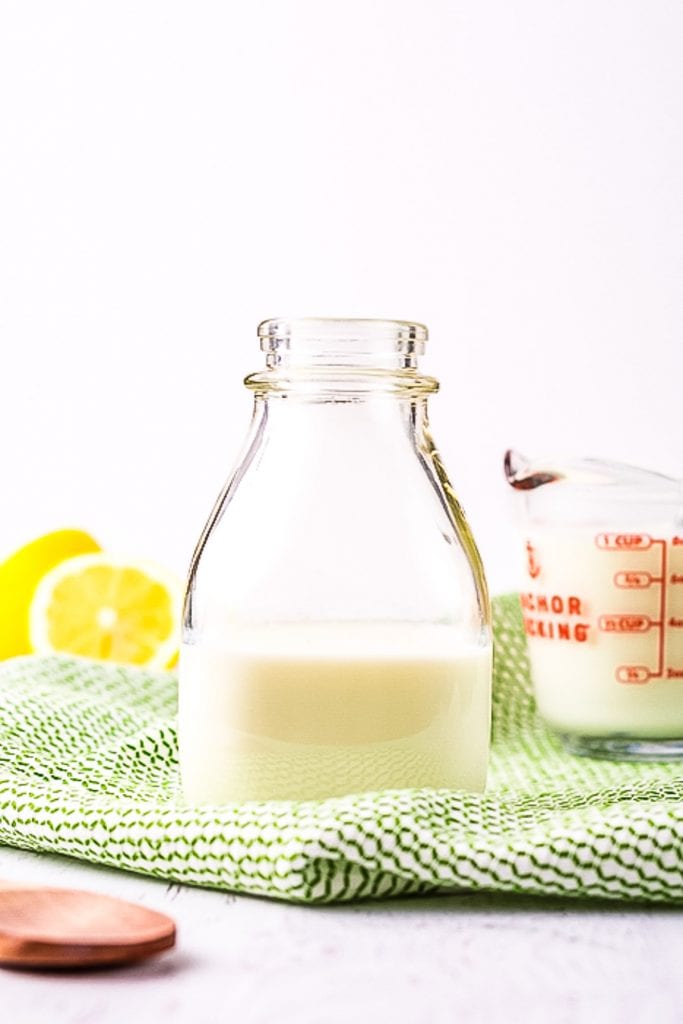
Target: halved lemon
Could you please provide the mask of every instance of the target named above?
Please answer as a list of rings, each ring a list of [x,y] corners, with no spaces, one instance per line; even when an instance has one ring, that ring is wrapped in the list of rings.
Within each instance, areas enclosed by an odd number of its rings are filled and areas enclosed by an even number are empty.
[[[16,551],[0,564],[0,658],[6,658],[31,652],[29,631],[29,609],[39,582],[53,567],[67,559],[100,550],[99,543],[88,534],[79,529],[60,529],[34,539]]]
[[[58,565],[45,576],[37,588],[29,611],[31,648],[37,653],[59,652],[153,668],[163,668],[173,660],[178,650],[183,586],[176,577],[152,563],[120,559],[105,552],[72,558]]]

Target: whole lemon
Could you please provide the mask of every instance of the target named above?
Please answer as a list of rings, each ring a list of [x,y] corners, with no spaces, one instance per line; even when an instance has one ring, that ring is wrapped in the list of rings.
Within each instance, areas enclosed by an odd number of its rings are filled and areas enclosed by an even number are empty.
[[[61,529],[37,538],[16,551],[0,565],[0,659],[31,652],[29,633],[29,610],[36,588],[45,574],[62,561],[75,556],[100,551],[99,545],[89,534],[77,529]]]

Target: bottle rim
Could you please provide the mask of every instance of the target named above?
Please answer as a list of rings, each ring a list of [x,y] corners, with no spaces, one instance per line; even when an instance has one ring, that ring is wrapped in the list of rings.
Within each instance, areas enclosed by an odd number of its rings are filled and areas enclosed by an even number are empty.
[[[436,379],[418,374],[418,359],[424,353],[428,332],[426,325],[412,321],[358,318],[275,318],[262,321],[258,328],[261,349],[265,352],[266,370],[246,377],[245,385],[258,393],[316,394],[320,396],[350,395],[365,396],[373,392],[388,394],[417,395],[432,393],[439,388]]]
[[[428,328],[422,323],[404,320],[361,318],[273,318],[262,321],[258,327],[258,335],[261,340],[261,348],[265,351],[273,351],[284,344],[303,343],[308,344],[337,342],[353,346],[365,343],[392,342],[396,344],[398,351],[413,351],[421,355],[428,337]]]

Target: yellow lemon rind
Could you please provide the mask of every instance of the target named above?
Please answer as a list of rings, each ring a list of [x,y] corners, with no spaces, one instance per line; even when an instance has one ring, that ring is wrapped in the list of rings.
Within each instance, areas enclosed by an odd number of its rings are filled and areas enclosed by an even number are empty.
[[[88,553],[100,552],[100,546],[95,539],[83,530],[73,527],[64,527],[34,538],[10,554],[0,565],[0,659],[30,653],[29,622],[29,609],[36,589],[41,579],[56,565],[67,559]]]

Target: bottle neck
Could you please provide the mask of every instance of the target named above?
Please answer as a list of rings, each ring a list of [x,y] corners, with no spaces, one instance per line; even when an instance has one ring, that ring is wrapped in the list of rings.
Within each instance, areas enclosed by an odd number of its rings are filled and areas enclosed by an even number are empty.
[[[433,446],[429,434],[427,400],[424,396],[387,400],[385,395],[375,393],[346,401],[338,395],[325,399],[319,391],[311,397],[282,392],[280,399],[256,394],[252,424],[252,441],[254,450],[259,452],[259,470],[275,480],[274,491],[290,486],[292,480],[298,481],[297,487],[301,494],[333,476],[336,487],[358,487],[360,481],[372,491],[383,471],[413,473],[418,465],[414,456],[430,459]]]

